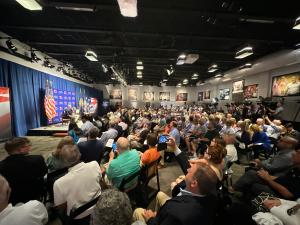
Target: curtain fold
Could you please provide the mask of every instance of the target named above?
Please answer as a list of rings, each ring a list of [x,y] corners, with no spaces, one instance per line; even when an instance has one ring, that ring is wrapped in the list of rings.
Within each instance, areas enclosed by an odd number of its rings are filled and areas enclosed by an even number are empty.
[[[43,102],[45,93],[45,85],[47,80],[52,81],[52,87],[61,90],[71,91],[76,93],[76,96],[83,96],[82,91],[86,97],[93,97],[98,99],[98,107],[102,107],[103,96],[102,91],[80,84],[59,78],[46,73],[41,72],[0,58],[0,86],[6,87],[10,87],[11,101],[12,129],[14,136],[22,136],[26,135],[28,130],[34,128],[47,125],[47,121],[45,115]],[[75,104],[79,104],[77,100]]]

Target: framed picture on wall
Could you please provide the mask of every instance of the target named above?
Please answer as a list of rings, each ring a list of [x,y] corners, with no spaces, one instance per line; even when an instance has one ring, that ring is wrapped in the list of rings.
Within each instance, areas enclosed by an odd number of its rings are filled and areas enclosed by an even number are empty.
[[[177,93],[176,96],[176,101],[187,101],[188,97],[188,93]]]
[[[204,98],[205,100],[209,100],[210,98],[210,90],[206,90],[208,91],[204,91]]]
[[[152,101],[154,101],[154,92],[144,92],[143,96],[143,100],[147,102]]]
[[[203,101],[203,92],[198,92],[198,101]]]
[[[137,101],[137,89],[128,89],[128,100],[131,101]]]
[[[229,100],[230,94],[230,89],[228,88],[224,89],[220,89],[219,92],[219,96],[220,100]]]
[[[289,74],[273,77],[272,82],[272,96],[275,97],[298,96],[300,95],[300,72],[295,73]]]
[[[170,92],[159,92],[159,100],[162,101],[170,101]]]
[[[110,96],[109,94],[110,99],[119,100],[123,99],[122,98],[122,93],[121,89],[114,89],[110,91]]]
[[[244,87],[244,98],[249,98],[247,99],[253,98],[257,98],[258,96],[258,84],[252,84],[254,85],[249,85]]]
[[[243,92],[244,84],[244,80],[241,80],[233,82],[233,88],[232,93],[239,93]]]

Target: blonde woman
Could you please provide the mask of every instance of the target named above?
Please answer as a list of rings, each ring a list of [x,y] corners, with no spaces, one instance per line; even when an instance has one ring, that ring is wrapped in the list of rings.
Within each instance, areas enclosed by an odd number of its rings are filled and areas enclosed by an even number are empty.
[[[263,152],[267,155],[270,153],[271,149],[271,143],[269,137],[265,134],[267,133],[263,132],[261,128],[256,124],[254,124],[250,126],[250,130],[253,132],[251,144],[250,143],[249,147],[252,147],[254,152],[254,159],[258,159],[260,151],[265,151]]]

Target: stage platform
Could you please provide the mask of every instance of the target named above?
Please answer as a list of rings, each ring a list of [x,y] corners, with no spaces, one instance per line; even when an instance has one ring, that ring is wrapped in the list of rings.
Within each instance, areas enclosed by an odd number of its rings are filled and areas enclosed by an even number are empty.
[[[60,122],[59,124],[55,124],[47,126],[31,129],[27,132],[27,135],[30,136],[51,136],[55,133],[67,133],[68,131],[68,124],[63,124],[63,126]]]

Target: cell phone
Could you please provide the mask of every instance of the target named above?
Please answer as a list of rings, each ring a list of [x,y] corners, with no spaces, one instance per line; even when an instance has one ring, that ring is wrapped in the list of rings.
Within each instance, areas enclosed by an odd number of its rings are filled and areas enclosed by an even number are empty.
[[[169,138],[169,136],[167,135],[160,135],[159,138],[158,143],[161,144],[159,143],[164,143],[168,142]]]
[[[158,141],[157,150],[159,151],[166,150],[167,148],[167,143],[169,139],[169,136],[167,135],[160,135]]]
[[[113,143],[112,145],[112,149],[115,153],[117,149],[117,147],[116,143]]]

